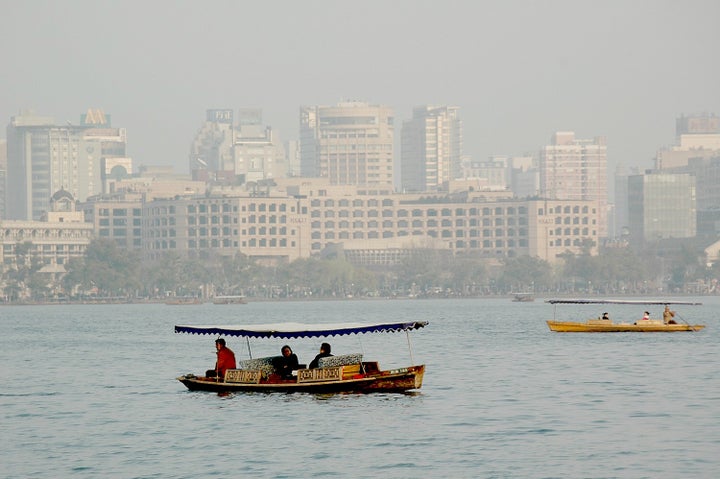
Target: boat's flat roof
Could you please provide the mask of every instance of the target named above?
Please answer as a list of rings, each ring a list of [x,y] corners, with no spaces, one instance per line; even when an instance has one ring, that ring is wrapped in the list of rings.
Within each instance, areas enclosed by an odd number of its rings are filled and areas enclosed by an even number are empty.
[[[702,305],[702,303],[696,302],[681,301],[665,299],[628,300],[610,299],[551,299],[546,301],[547,303],[554,304],[617,304],[640,305],[669,305],[673,304],[684,305]]]
[[[413,322],[385,323],[347,323],[325,324],[283,323],[247,325],[175,325],[175,333],[203,334],[222,335],[244,337],[271,338],[291,338],[314,337],[359,334],[377,332],[395,332],[419,329],[427,325],[427,321],[417,321]]]

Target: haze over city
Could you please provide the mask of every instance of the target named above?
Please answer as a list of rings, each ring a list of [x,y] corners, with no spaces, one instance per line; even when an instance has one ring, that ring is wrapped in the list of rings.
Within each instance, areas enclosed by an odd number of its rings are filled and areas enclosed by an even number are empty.
[[[619,163],[650,169],[656,150],[675,141],[675,119],[682,114],[720,111],[718,47],[720,3],[711,0],[611,2],[568,1],[438,2],[400,1],[337,2],[333,1],[291,2],[182,2],[152,1],[5,2],[0,17],[0,40],[4,46],[3,73],[0,77],[0,117],[7,123],[24,108],[55,119],[57,124],[76,123],[87,108],[100,108],[112,116],[113,126],[128,128],[128,153],[136,164],[173,165],[178,172],[187,172],[189,145],[208,108],[262,108],[264,123],[273,127],[283,140],[297,138],[300,105],[330,105],[342,100],[361,100],[394,108],[397,129],[418,104],[458,105],[464,125],[464,154],[481,161],[491,155],[535,154],[557,130],[575,131],[579,137],[607,136],[609,170]]]

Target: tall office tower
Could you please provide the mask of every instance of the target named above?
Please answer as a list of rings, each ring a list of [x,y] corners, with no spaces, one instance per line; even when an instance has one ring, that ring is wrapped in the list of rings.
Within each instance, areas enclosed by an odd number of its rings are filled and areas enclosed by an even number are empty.
[[[99,110],[90,109],[81,117],[80,124],[56,126],[52,118],[37,116],[29,112],[22,112],[19,116],[13,117],[7,128],[8,160],[6,202],[8,219],[37,220],[49,209],[51,196],[63,188],[79,201],[102,192],[102,163],[108,158],[125,158],[127,141],[125,128],[112,128],[110,116]]]
[[[676,119],[676,145],[658,150],[655,160],[655,170],[666,170],[686,167],[691,159],[709,159],[720,156],[720,117],[708,113],[700,115],[682,116]]]
[[[536,159],[531,156],[523,156],[521,157],[513,157],[509,158],[508,165],[510,172],[510,188],[515,197],[522,198],[539,195],[539,173]]]
[[[194,178],[200,176],[207,180],[208,176],[220,171],[234,171],[234,162],[232,149],[233,143],[233,109],[208,109],[206,113],[206,120],[197,132],[190,149],[190,171]]]
[[[675,174],[656,171],[641,175],[628,176],[628,214],[630,237],[635,247],[642,247],[645,242],[651,242],[666,238],[690,238],[696,235],[697,224],[695,186],[695,178],[692,174],[683,173]]]
[[[7,162],[7,140],[3,139],[0,139],[0,220],[6,218],[5,200],[6,184]]]
[[[241,109],[238,113],[238,125],[235,130],[233,143],[234,173],[236,177],[245,180],[242,182],[255,181],[273,178],[283,178],[287,176],[287,165],[285,155],[284,146],[270,126],[264,126],[262,122],[262,111],[258,109]]]
[[[240,109],[236,118],[230,109],[212,109],[206,111],[206,120],[197,133],[191,146],[190,157],[190,168],[193,178],[197,180],[205,180],[237,182],[256,181],[269,178],[286,177],[287,169],[284,148],[271,127],[262,125],[262,109]]]
[[[288,140],[284,142],[287,167],[287,177],[297,177],[301,176],[300,165],[300,145],[298,140]]]
[[[459,107],[447,106],[438,107],[430,106],[414,107],[412,119],[403,122],[401,137],[401,182],[402,190],[408,192],[436,191],[441,189],[448,181],[462,176],[461,166],[462,152],[462,121],[458,118]]]
[[[301,172],[302,176],[328,178],[331,184],[341,184],[371,186],[393,186],[393,149],[394,121],[393,112],[390,107],[369,104],[361,102],[341,102],[334,106],[320,106],[300,107],[300,142]]]
[[[598,216],[598,237],[607,238],[607,205],[608,201],[607,174],[607,151],[606,140],[603,136],[592,139],[576,139],[574,132],[556,132],[551,139],[551,144],[544,147],[540,150],[539,166],[541,195],[549,199],[592,200],[597,202]]]

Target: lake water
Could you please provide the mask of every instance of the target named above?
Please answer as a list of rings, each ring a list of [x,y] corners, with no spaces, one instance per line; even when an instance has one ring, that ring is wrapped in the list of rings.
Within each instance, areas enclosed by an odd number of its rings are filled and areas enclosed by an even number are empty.
[[[233,477],[294,478],[316,477],[389,478],[715,478],[720,474],[720,298],[697,298],[704,306],[676,307],[682,319],[707,325],[701,332],[665,334],[551,334],[544,321],[553,317],[553,307],[538,299],[533,303],[515,303],[505,298],[464,300],[382,300],[325,302],[253,303],[245,305],[112,305],[0,307],[0,375],[0,478],[180,478]],[[423,388],[415,394],[324,395],[294,394],[216,394],[189,391],[174,378],[185,373],[201,373],[214,364],[213,337],[173,333],[174,324],[241,324],[277,322],[424,321],[431,324],[410,334],[414,360],[427,366]],[[329,339],[336,354],[362,352],[385,368],[410,364],[406,334],[376,334]],[[567,320],[595,316],[608,309],[614,317],[640,318],[644,306],[558,306],[558,318]],[[321,339],[287,341],[305,364],[313,358]],[[251,340],[253,357],[278,354],[282,340]],[[246,340],[227,338],[238,359],[248,358]],[[651,307],[656,317],[662,308]]]

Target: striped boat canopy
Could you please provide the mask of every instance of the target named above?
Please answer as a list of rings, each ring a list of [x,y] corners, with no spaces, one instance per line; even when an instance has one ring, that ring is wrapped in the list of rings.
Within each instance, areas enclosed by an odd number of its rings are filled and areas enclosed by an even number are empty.
[[[616,304],[639,305],[669,305],[673,304],[686,305],[702,305],[702,303],[659,299],[660,300],[627,300],[605,299],[552,299],[544,301],[551,304]]]
[[[175,333],[183,333],[205,335],[220,335],[255,338],[295,338],[336,336],[356,334],[387,332],[398,332],[419,329],[427,325],[428,321],[418,321],[414,322],[388,323],[365,324],[359,323],[319,324],[285,323],[246,325],[208,326],[175,325]]]

